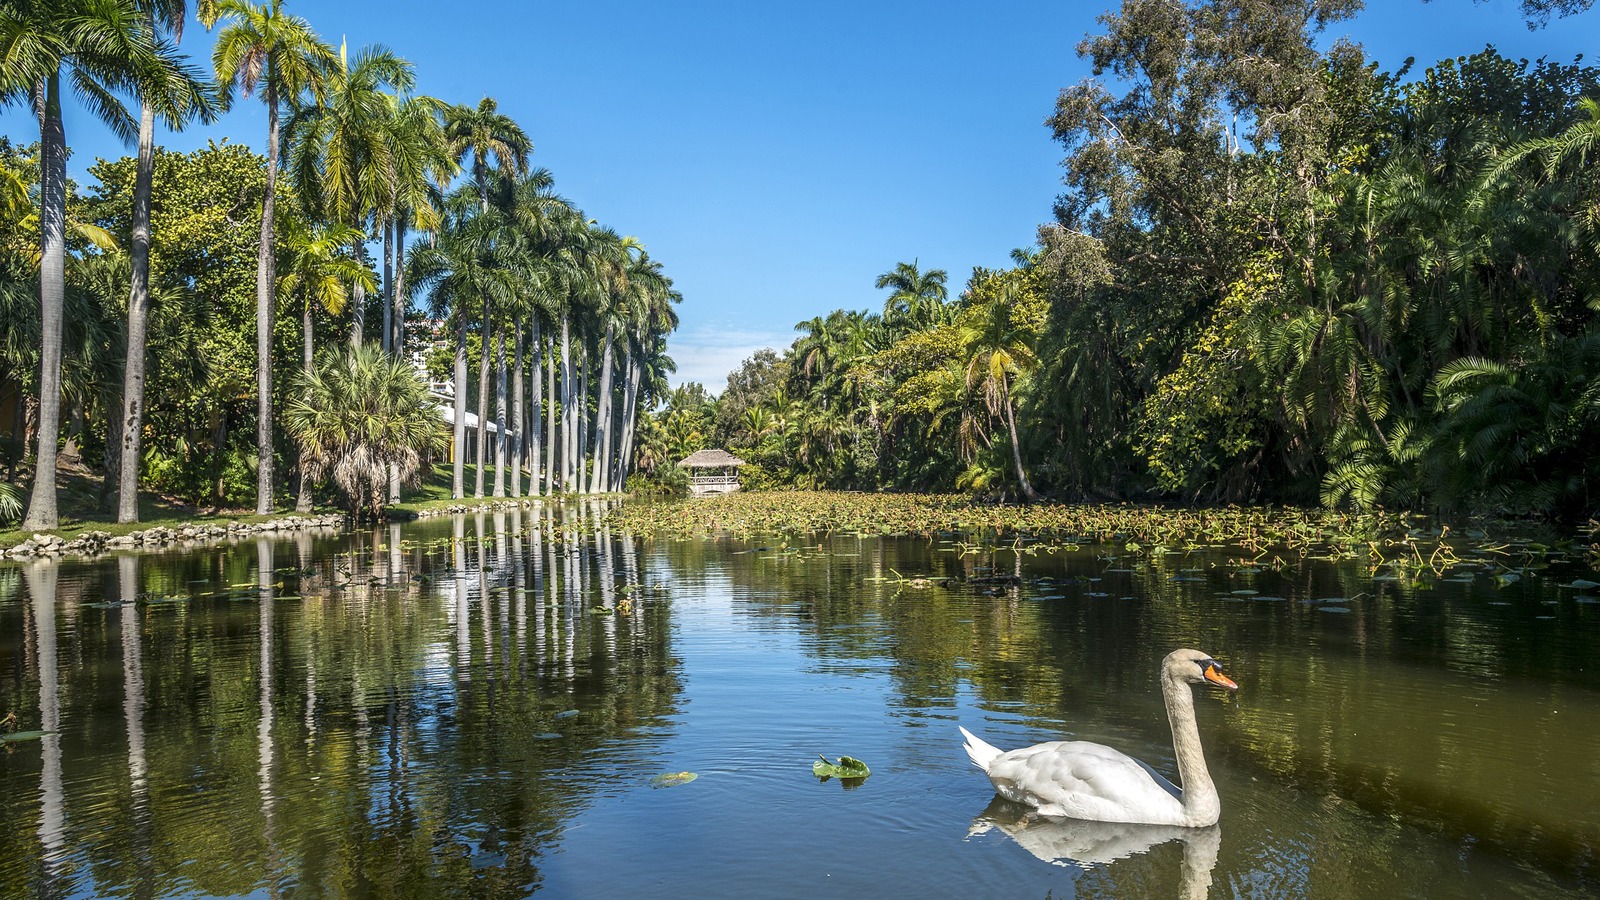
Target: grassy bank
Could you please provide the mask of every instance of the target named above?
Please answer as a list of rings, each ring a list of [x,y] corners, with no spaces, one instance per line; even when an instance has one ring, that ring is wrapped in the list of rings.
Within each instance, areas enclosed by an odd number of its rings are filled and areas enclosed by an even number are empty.
[[[40,533],[54,534],[68,540],[90,531],[106,532],[115,537],[159,526],[175,528],[186,525],[265,521],[293,513],[291,505],[272,515],[255,515],[252,509],[213,508],[200,509],[172,500],[148,494],[141,494],[139,506],[139,523],[117,524],[115,511],[108,511],[102,504],[103,480],[95,473],[62,471],[58,476],[58,504],[60,527]],[[15,528],[0,530],[0,548],[7,548],[21,543],[34,533]]]
[[[255,515],[252,509],[200,509],[161,497],[142,493],[140,500],[140,522],[118,525],[114,511],[107,511],[101,504],[103,481],[96,473],[63,471],[58,477],[58,502],[61,526],[46,532],[69,540],[87,531],[101,531],[117,536],[160,526],[176,528],[185,525],[264,521],[293,514],[293,494],[281,492],[278,499],[289,501],[271,515]],[[415,515],[423,511],[458,505],[472,506],[502,501],[507,498],[477,498],[451,499],[453,467],[447,463],[434,466],[422,484],[404,492],[402,502],[391,506],[391,512],[402,516]],[[25,541],[32,533],[13,528],[0,531],[0,548],[10,547]],[[470,464],[465,467],[465,485],[469,493],[474,489],[477,467]],[[324,502],[316,505],[314,513],[340,511],[341,507]],[[485,467],[486,490],[492,484],[493,467]]]

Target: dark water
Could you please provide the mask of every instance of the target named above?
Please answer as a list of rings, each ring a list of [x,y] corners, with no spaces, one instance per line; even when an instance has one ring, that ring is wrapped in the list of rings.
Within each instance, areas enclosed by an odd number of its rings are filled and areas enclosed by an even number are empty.
[[[1572,577],[1600,580],[1578,566],[1504,585],[1468,568],[1422,584],[1353,562],[1252,566],[1221,549],[1141,560],[1108,558],[1109,548],[1016,554],[910,540],[840,537],[787,545],[632,540],[600,528],[598,506],[446,519],[364,533],[252,541],[196,552],[0,568],[0,713],[16,714],[8,730],[53,732],[0,745],[0,895],[61,897],[268,896],[829,897],[1363,897],[1575,897],[1600,891],[1600,696],[1594,685],[1600,606]],[[1171,745],[1154,671],[1176,646],[1196,646],[1222,659],[1242,690],[1198,697],[1200,730],[1225,809],[1217,828],[1184,832],[1026,820],[1001,805],[961,751],[957,722],[1005,748],[1068,735],[1110,743],[1172,773]],[[811,776],[817,753],[861,757],[873,774],[857,787]],[[1021,573],[1018,588],[897,584],[897,576],[989,575]],[[695,772],[688,784],[653,788],[656,775]]]

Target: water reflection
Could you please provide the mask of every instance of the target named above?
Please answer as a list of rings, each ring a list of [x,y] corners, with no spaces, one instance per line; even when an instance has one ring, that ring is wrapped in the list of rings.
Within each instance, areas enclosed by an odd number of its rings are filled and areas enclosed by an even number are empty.
[[[0,746],[0,865],[0,895],[463,895],[853,896],[879,893],[1056,896],[1494,896],[1580,896],[1596,887],[1600,786],[1591,737],[1600,731],[1600,695],[1582,676],[1600,632],[1600,609],[1538,577],[1513,584],[1400,581],[1356,563],[1244,567],[1225,550],[1124,561],[1109,550],[1052,556],[843,535],[795,542],[649,541],[609,531],[601,505],[544,505],[332,536],[265,537],[195,552],[0,566],[0,710],[43,737]],[[1028,820],[995,808],[970,818],[990,792],[965,761],[953,723],[960,721],[1007,747],[1065,735],[1111,743],[1171,773],[1171,744],[1154,675],[1161,656],[1180,644],[1214,649],[1246,687],[1236,698],[1195,697],[1229,836]],[[849,793],[809,777],[819,752],[866,758],[875,775]],[[694,783],[655,791],[652,776],[697,771]],[[942,576],[990,580],[939,587]]]
[[[1027,807],[997,798],[973,820],[968,832],[969,839],[997,829],[1034,857],[1045,862],[1074,869],[1080,873],[1102,868],[1100,881],[1116,883],[1117,872],[1103,869],[1118,861],[1144,854],[1156,846],[1177,840],[1183,847],[1181,870],[1177,874],[1177,890],[1161,894],[1190,900],[1203,900],[1208,897],[1221,846],[1221,826],[1201,828],[1092,822],[1035,816]],[[1125,889],[1118,896],[1132,896]]]

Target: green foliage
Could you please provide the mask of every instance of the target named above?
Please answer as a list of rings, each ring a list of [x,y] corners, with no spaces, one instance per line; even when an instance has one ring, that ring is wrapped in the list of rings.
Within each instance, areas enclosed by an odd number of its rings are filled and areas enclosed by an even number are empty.
[[[10,524],[19,521],[24,511],[22,492],[16,485],[9,482],[0,481],[0,524]]]
[[[368,505],[381,518],[387,495],[391,467],[397,468],[401,481],[415,484],[432,457],[444,451],[448,441],[447,430],[424,386],[408,363],[367,344],[362,347],[324,353],[311,373],[300,378],[295,386],[297,395],[284,412],[288,430],[299,446],[303,476],[315,480],[327,476],[348,501],[353,516],[359,518]]]
[[[814,762],[812,769],[813,775],[819,778],[864,779],[871,774],[869,767],[863,761],[847,756],[841,756],[833,763],[828,762],[827,757],[819,755],[818,761]]]

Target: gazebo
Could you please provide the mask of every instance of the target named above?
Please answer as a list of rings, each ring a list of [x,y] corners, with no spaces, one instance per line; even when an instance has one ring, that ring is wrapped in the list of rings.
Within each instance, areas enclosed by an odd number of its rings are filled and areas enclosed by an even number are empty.
[[[690,487],[692,496],[702,496],[738,492],[740,485],[736,469],[746,463],[723,449],[706,449],[695,452],[680,462],[679,466],[691,470]]]

